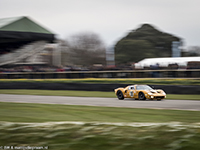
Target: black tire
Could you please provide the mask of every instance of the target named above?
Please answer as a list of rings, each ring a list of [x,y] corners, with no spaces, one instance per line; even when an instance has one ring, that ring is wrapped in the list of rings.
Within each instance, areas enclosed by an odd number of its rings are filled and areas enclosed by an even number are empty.
[[[124,95],[123,95],[122,91],[118,90],[120,91],[117,91],[117,96],[119,100],[123,100],[124,99]]]
[[[141,100],[146,100],[146,98],[143,92],[140,92],[138,97],[140,101]]]

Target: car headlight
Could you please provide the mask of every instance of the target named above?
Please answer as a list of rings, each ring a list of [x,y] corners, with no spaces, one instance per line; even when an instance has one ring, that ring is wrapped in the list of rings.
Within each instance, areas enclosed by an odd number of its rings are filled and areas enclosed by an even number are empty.
[[[153,95],[153,94],[149,92],[148,95]]]
[[[163,90],[163,94],[166,95],[166,94]]]

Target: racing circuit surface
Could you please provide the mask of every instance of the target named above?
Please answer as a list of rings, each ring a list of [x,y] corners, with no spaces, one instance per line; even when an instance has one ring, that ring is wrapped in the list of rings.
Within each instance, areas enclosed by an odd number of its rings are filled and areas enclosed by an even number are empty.
[[[75,105],[95,106],[112,107],[118,107],[137,108],[141,108],[162,109],[168,109],[185,110],[189,110],[200,111],[200,101],[190,100],[169,100],[165,99],[161,101],[146,100],[144,101],[131,99],[119,100],[116,98],[107,98],[87,97],[75,97],[55,96],[45,96],[25,95],[18,95],[0,94],[0,102],[7,102],[28,103],[35,103],[50,104],[54,104]]]

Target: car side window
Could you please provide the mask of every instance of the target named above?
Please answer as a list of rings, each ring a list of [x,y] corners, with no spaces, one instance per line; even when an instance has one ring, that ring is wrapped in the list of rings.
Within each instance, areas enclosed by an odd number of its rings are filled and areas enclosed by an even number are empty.
[[[132,86],[128,88],[130,89],[128,90],[134,90],[135,89],[134,86]]]

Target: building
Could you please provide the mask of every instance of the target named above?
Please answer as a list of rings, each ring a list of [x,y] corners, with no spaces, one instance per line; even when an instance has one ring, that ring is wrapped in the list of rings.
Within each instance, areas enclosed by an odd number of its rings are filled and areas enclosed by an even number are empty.
[[[176,65],[180,67],[186,68],[188,65],[188,63],[196,62],[194,63],[199,64],[200,62],[200,57],[166,57],[164,58],[150,58],[144,59],[135,64],[135,68],[139,69],[143,69],[145,67],[168,67],[170,65]]]
[[[17,17],[0,19],[0,66],[4,65],[20,63],[24,64],[39,63],[46,63],[44,62],[39,62],[37,61],[42,61],[41,55],[38,53],[44,53],[42,52],[45,48],[46,43],[50,43],[54,42],[55,38],[55,34],[48,30],[29,18],[25,16],[20,16],[22,17]]]

